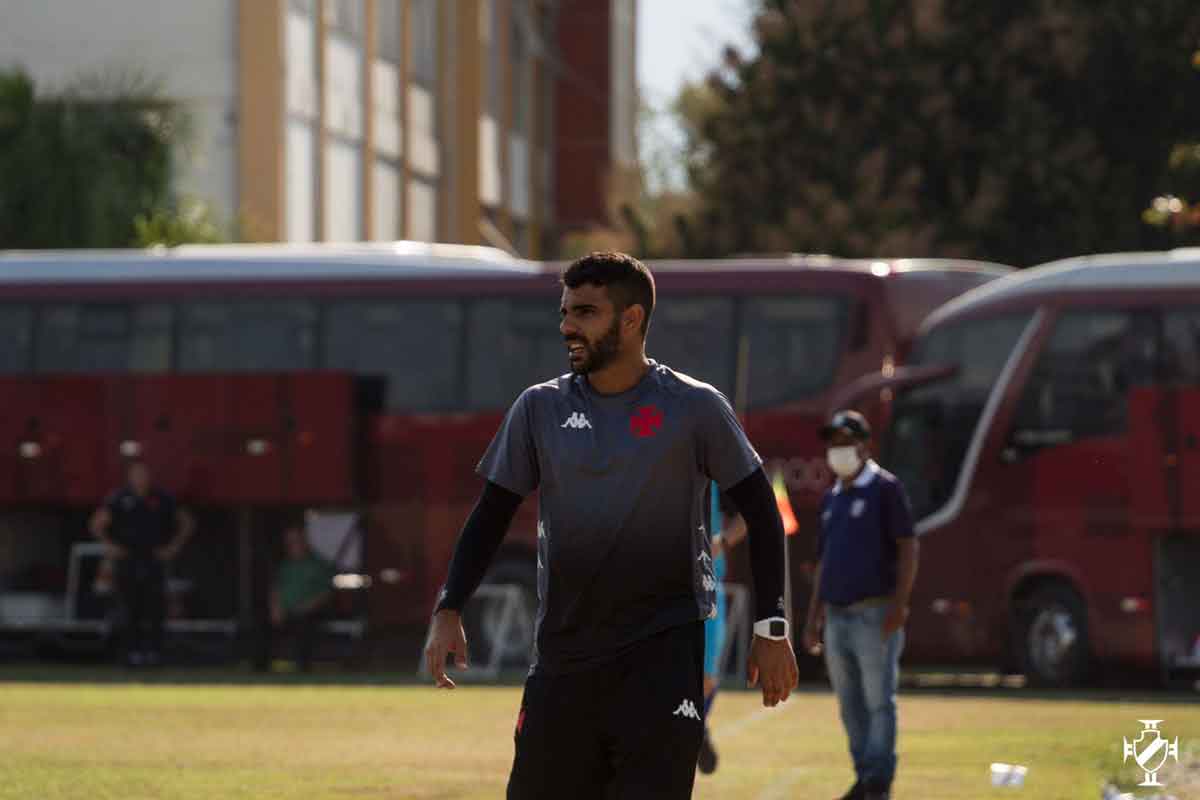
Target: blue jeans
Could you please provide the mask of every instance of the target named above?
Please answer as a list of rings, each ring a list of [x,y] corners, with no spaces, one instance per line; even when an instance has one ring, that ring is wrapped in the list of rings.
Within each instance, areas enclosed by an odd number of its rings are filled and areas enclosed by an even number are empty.
[[[867,786],[889,787],[894,777],[897,759],[895,754],[897,725],[896,698],[899,671],[898,664],[904,641],[903,631],[896,631],[884,641],[880,631],[889,606],[880,604],[857,608],[840,609],[832,606],[827,607],[824,637],[825,658],[832,685],[838,697],[841,716],[849,741],[849,747],[857,779]]]

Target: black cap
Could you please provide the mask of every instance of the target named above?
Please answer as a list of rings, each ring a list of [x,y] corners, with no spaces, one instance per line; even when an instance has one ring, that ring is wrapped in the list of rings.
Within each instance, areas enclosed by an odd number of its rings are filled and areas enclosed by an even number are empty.
[[[854,410],[840,410],[833,415],[829,423],[820,429],[820,435],[823,440],[829,440],[835,432],[842,431],[856,439],[864,441],[869,439],[871,435],[870,427],[865,417],[860,413]]]

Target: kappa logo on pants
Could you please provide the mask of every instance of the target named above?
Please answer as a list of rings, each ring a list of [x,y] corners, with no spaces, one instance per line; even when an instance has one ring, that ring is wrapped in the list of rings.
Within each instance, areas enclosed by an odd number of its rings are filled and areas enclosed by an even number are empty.
[[[673,716],[680,716],[693,719],[700,721],[701,719],[696,707],[690,700],[684,699],[678,707],[673,711]]]

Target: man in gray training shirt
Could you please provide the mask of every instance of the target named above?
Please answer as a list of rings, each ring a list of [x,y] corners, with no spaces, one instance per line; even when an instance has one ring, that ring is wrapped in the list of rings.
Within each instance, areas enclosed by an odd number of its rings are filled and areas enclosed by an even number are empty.
[[[703,621],[713,612],[716,588],[705,521],[705,489],[710,478],[730,493],[747,522],[756,594],[756,633],[750,656],[750,678],[762,685],[764,705],[785,700],[798,675],[783,613],[783,531],[769,483],[727,400],[714,388],[646,358],[644,344],[654,303],[654,280],[641,262],[620,253],[595,253],[573,263],[564,273],[561,327],[572,373],[527,389],[513,405],[478,467],[486,486],[460,537],[431,627],[425,658],[438,685],[454,688],[444,669],[448,653],[466,667],[466,645],[460,611],[482,578],[523,496],[539,490],[538,566],[539,596],[535,656],[517,720],[509,798],[690,798],[701,737]]]

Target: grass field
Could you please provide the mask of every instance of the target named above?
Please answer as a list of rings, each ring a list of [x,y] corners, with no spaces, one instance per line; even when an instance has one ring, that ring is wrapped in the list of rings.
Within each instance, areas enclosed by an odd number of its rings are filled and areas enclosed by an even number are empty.
[[[359,685],[288,682],[225,684],[165,673],[144,684],[98,670],[97,674],[25,680],[0,672],[0,798],[35,800],[62,798],[412,798],[502,798],[512,754],[512,732],[520,689],[512,687],[463,687],[453,692],[364,681]],[[1192,761],[1200,751],[1200,706],[1195,695],[1042,694],[997,689],[989,692],[910,692],[901,696],[901,766],[895,796],[901,800],[970,800],[974,798],[1029,798],[1033,800],[1097,800],[1105,778],[1119,774],[1128,788],[1135,772],[1121,766],[1121,737],[1137,735],[1140,719],[1162,719],[1164,734],[1179,737],[1182,761]],[[756,695],[739,691],[722,693],[712,718],[722,763],[714,777],[697,776],[695,798],[830,798],[850,783],[848,760],[834,702],[827,690],[811,686],[775,711],[763,711]],[[992,789],[987,770],[993,760],[1029,766],[1025,789]],[[1182,767],[1169,775],[1171,792],[1181,800],[1200,800],[1200,767]]]

